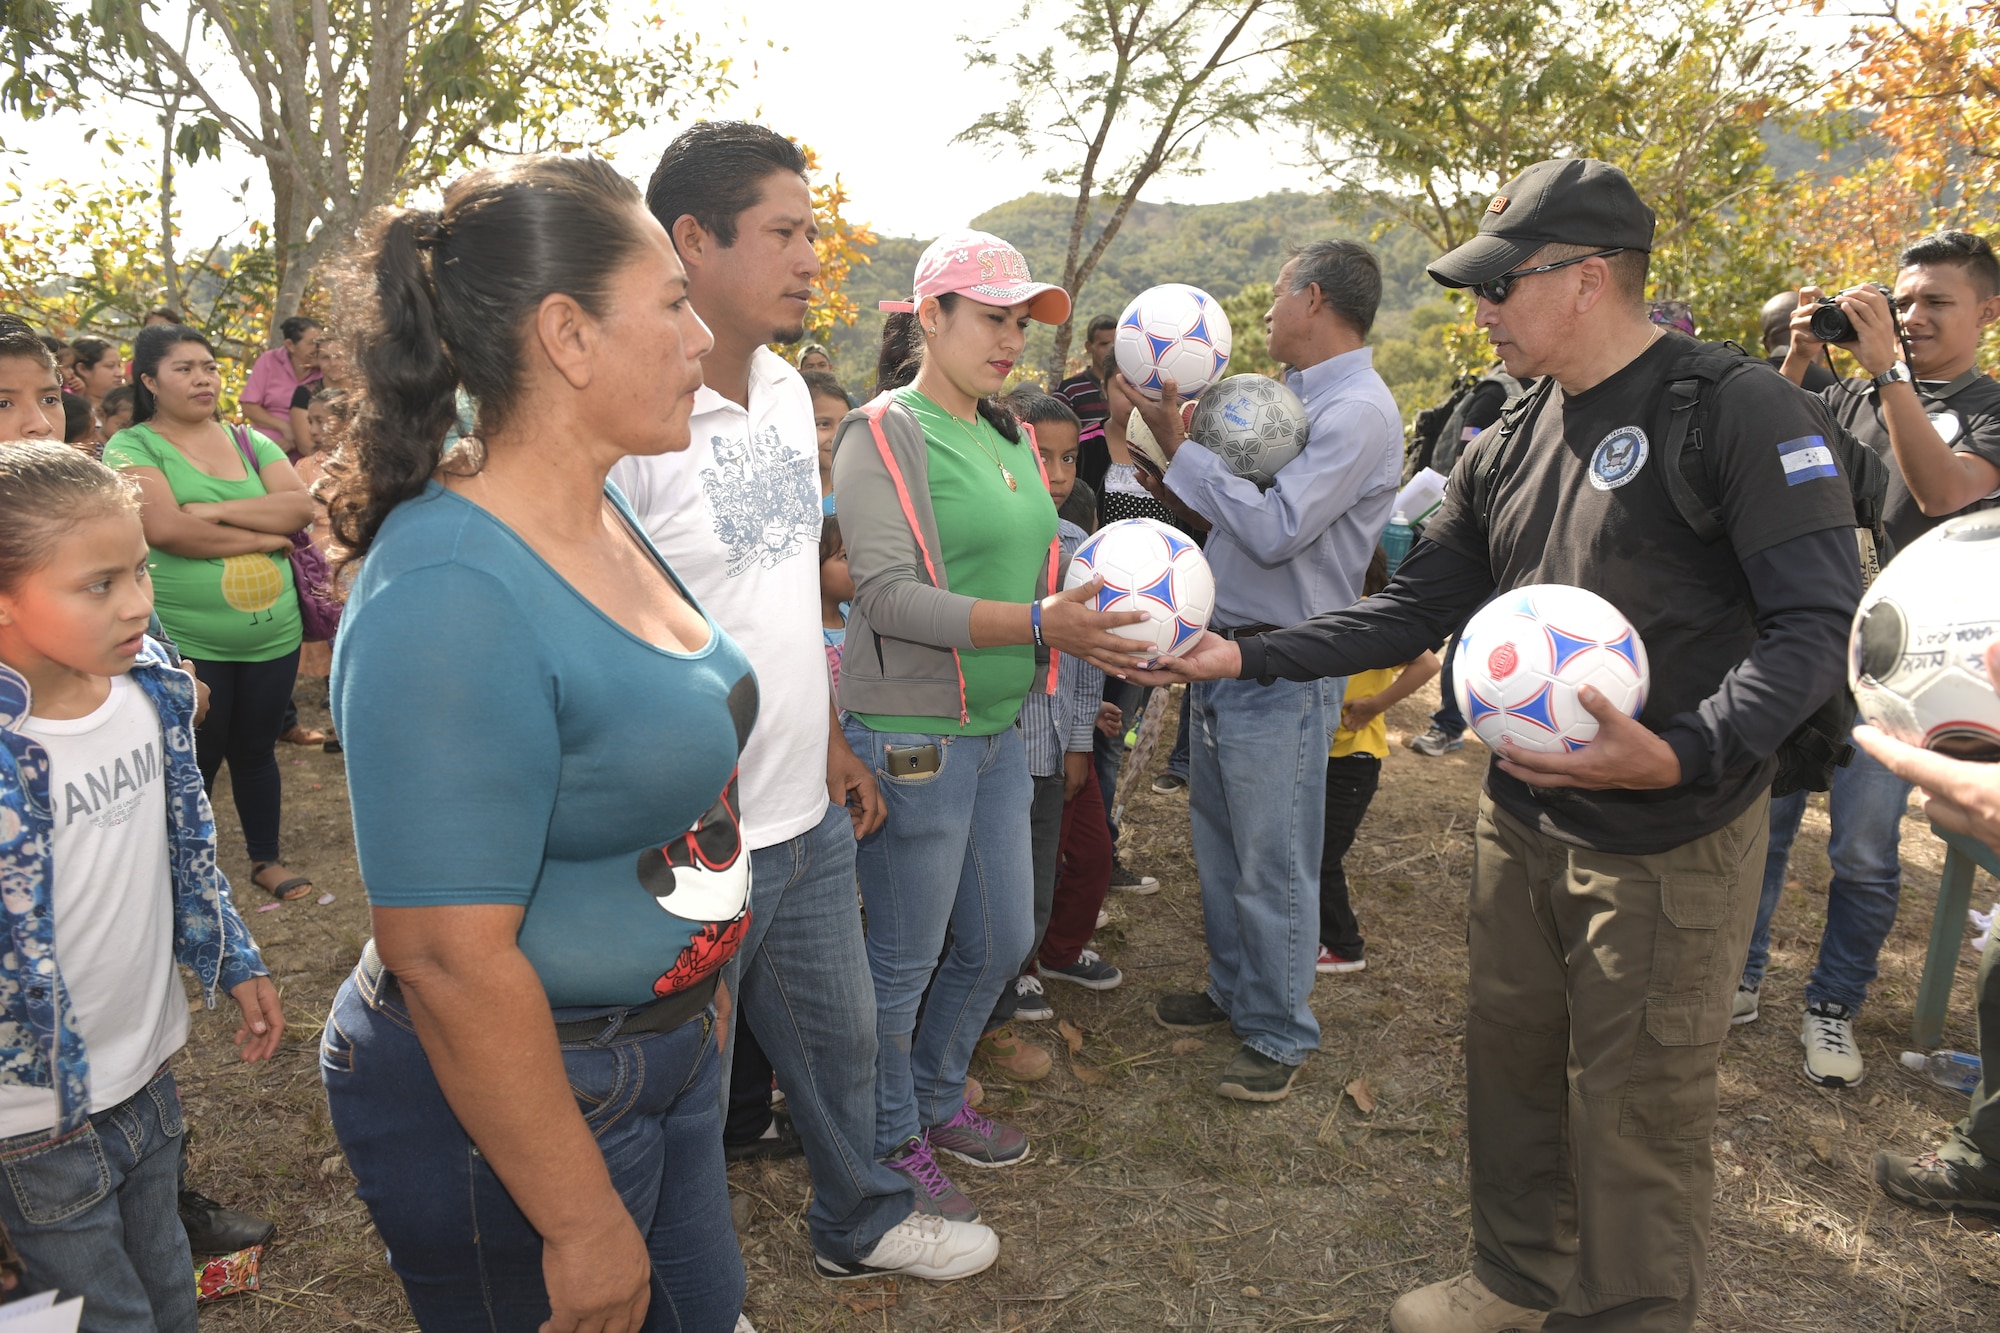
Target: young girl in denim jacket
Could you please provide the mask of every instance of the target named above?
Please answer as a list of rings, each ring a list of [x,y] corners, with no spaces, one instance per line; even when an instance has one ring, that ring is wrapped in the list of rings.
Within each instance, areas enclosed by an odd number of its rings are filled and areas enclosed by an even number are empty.
[[[188,1011],[175,963],[193,970],[210,1004],[226,989],[245,1018],[234,1039],[246,1061],[269,1058],[284,1030],[277,994],[215,862],[214,826],[193,751],[194,684],[144,632],[153,604],[136,490],[103,465],[60,443],[0,443],[0,1217],[23,1257],[27,1288],[84,1295],[84,1327],[92,1331],[194,1333],[197,1314],[189,1248],[175,1205],[184,1122],[168,1060],[187,1040]]]

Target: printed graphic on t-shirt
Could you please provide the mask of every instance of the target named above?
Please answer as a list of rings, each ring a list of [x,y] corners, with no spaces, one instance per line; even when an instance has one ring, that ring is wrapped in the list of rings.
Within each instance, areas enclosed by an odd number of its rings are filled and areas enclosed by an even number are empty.
[[[666,996],[701,981],[720,968],[738,949],[749,925],[750,862],[742,837],[737,773],[733,770],[722,793],[690,830],[661,847],[645,849],[638,858],[637,875],[641,887],[670,915],[698,925],[671,965],[652,985],[655,995]],[[732,687],[728,703],[740,750],[755,722],[758,697],[754,676],[746,674]]]
[[[147,788],[161,779],[161,760],[157,742],[149,740],[140,748],[92,771],[67,775],[56,812],[65,830],[82,820],[100,831],[121,827],[135,815]],[[150,799],[157,801],[161,798],[156,792]]]
[[[700,476],[717,537],[728,551],[727,576],[733,577],[756,565],[769,569],[806,550],[817,550],[822,524],[817,487],[817,452],[804,453],[784,443],[776,427],[768,425],[743,439],[711,436],[715,466],[703,469]]]
[[[1955,443],[1963,431],[1963,422],[1956,412],[1946,409],[1935,409],[1927,413],[1928,418],[1943,443],[1949,446]]]

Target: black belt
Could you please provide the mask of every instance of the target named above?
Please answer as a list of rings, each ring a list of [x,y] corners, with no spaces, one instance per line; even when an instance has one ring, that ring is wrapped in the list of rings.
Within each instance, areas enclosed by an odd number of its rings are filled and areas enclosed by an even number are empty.
[[[555,1024],[556,1035],[562,1043],[584,1042],[610,1035],[640,1035],[670,1032],[703,1013],[712,1001],[719,978],[714,974],[693,986],[643,1005],[614,1009],[600,1016]],[[372,1006],[383,1000],[403,1002],[398,978],[383,965],[372,938],[365,944],[358,968],[365,1000]]]
[[[1251,624],[1237,627],[1210,626],[1210,631],[1223,639],[1236,640],[1276,632],[1282,627],[1266,624]]]

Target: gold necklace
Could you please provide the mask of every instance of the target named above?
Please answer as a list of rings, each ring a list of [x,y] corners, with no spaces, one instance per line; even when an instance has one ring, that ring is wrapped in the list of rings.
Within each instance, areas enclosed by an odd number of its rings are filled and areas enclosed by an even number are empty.
[[[1018,491],[1018,484],[1016,478],[994,453],[984,445],[975,428],[969,425],[954,413],[946,412],[950,417],[967,435],[978,449],[995,464],[1011,491]]]

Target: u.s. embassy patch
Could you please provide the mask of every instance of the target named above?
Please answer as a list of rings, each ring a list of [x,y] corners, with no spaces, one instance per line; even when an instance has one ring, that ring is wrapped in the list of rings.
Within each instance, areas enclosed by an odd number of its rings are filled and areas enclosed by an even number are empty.
[[[1640,427],[1626,426],[1614,430],[1600,441],[1593,454],[1589,469],[1590,485],[1601,491],[1610,491],[1623,486],[1641,471],[1649,455],[1648,437]]]

